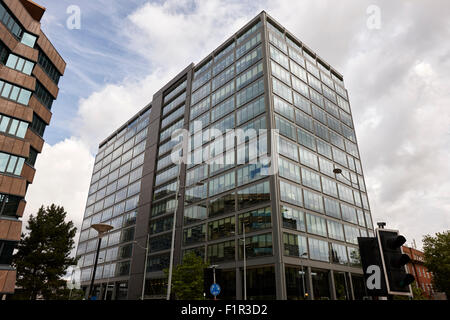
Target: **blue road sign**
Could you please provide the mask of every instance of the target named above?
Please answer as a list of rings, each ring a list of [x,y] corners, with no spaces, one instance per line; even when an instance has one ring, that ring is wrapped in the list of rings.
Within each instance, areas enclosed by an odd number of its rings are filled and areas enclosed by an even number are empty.
[[[210,293],[214,296],[216,296],[220,294],[221,288],[219,284],[212,284],[210,288]]]

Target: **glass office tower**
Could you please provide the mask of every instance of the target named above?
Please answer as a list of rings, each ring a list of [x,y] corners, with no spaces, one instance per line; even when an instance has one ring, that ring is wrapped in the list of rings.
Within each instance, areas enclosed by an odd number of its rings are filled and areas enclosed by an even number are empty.
[[[173,223],[176,216],[173,257],[175,265],[180,263],[185,252],[194,252],[220,269],[221,299],[244,299],[244,272],[248,299],[361,299],[365,294],[357,242],[358,236],[373,236],[373,226],[350,107],[342,76],[304,44],[263,11],[198,64],[191,64],[154,95],[151,103],[101,144],[96,159],[78,250],[83,286],[87,289],[94,264],[97,234],[90,226],[99,222],[113,225],[114,229],[103,239],[94,288],[100,297],[110,299],[139,299],[143,290],[145,299],[165,298],[168,283],[163,270],[170,265]],[[217,133],[226,133],[236,129],[257,134],[221,140]],[[171,135],[179,129],[185,129],[189,136],[175,138]],[[185,162],[174,162],[173,154],[183,155]],[[257,146],[257,152],[252,152],[252,146]],[[181,148],[180,141],[188,142]]]

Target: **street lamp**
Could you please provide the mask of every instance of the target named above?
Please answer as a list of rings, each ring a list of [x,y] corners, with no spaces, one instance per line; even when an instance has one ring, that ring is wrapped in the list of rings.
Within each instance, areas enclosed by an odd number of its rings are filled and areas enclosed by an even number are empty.
[[[110,225],[106,224],[93,224],[91,227],[97,231],[99,239],[96,254],[95,262],[91,281],[89,289],[89,299],[92,295],[94,284],[95,276],[96,272],[101,244],[102,237],[108,232],[112,230],[114,227]]]
[[[187,187],[185,186],[181,186],[177,181],[177,186],[175,198],[175,202],[176,206],[174,212],[173,224],[172,237],[171,244],[170,261],[169,265],[168,284],[167,295],[166,300],[170,300],[171,288],[172,281],[173,267],[174,252],[175,238],[176,220],[178,208],[178,197],[181,189],[183,189]],[[194,185],[199,186],[201,186],[205,184],[204,182],[200,181],[199,181]],[[180,176],[181,166],[179,172],[178,176]]]
[[[149,241],[150,233],[147,234],[147,240],[146,245],[147,246],[143,247],[136,241],[133,241],[133,244],[134,243],[140,247],[140,248],[145,250],[145,254],[144,271],[143,282],[142,287],[141,300],[144,300],[145,286],[146,277],[147,269],[148,252],[149,246]]]
[[[302,272],[301,270],[302,278],[303,295],[303,297],[304,299],[306,295],[305,286],[305,280],[304,273],[305,275],[303,263],[301,261],[301,266]],[[307,256],[307,252],[305,252],[301,254],[300,257],[301,258],[305,256]]]

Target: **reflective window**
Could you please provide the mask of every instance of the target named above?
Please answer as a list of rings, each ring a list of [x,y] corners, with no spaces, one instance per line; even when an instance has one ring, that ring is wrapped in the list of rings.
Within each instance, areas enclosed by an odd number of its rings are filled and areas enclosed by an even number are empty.
[[[298,257],[303,258],[307,258],[308,256],[308,251],[306,237],[299,235],[295,235],[287,233],[283,233],[283,235],[284,255]]]
[[[282,217],[283,221],[283,227],[286,228],[292,229],[305,232],[306,231],[306,227],[304,215],[304,212],[285,206],[281,206]]]
[[[245,227],[245,232],[247,233],[264,229],[271,227],[271,211],[270,207],[267,207],[240,214],[238,220],[239,218],[238,230],[239,228],[239,234],[243,234],[243,224]]]
[[[322,261],[329,262],[329,249],[328,242],[316,239],[310,238],[308,238],[309,247],[310,259]]]

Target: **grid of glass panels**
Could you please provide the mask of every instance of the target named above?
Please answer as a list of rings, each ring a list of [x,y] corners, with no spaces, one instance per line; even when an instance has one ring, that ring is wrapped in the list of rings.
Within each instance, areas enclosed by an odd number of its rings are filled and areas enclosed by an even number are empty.
[[[254,207],[266,204],[270,201],[269,182],[263,172],[267,168],[261,165],[248,163],[252,156],[248,151],[248,142],[229,145],[223,140],[210,142],[210,137],[206,129],[218,129],[223,133],[228,129],[241,128],[245,130],[249,128],[265,129],[266,125],[263,71],[262,26],[261,22],[257,22],[214,54],[212,59],[195,71],[193,82],[193,91],[190,110],[190,131],[193,135],[190,146],[192,160],[201,159],[200,163],[193,162],[187,165],[187,174],[185,196],[186,203],[184,212],[185,234],[197,229],[202,230],[206,227],[209,233],[200,237],[203,242],[207,239],[220,242],[206,245],[206,259],[212,261],[235,260],[237,227],[233,222],[244,219],[256,222],[263,218],[265,223],[260,223],[257,228],[247,230],[249,233],[263,229],[270,229],[271,213],[269,209],[259,209]],[[249,238],[248,250],[254,245],[253,252],[268,250],[267,238],[272,238],[270,234],[264,238]],[[250,139],[250,143],[256,143],[262,151],[267,149],[267,141],[254,136]],[[199,243],[185,242],[186,247]],[[224,250],[231,250],[228,255]],[[200,122],[202,130],[198,129]]]
[[[115,228],[102,238],[101,249],[99,255],[99,266],[95,277],[99,279],[128,274],[132,248],[132,242],[134,238],[134,228],[141,187],[141,181],[148,128],[151,109],[148,109],[100,147],[96,157],[82,226],[76,255],[80,257],[79,264],[85,274],[90,274],[94,261],[98,238],[97,232],[90,226],[97,223],[111,224]],[[91,279],[86,275],[87,280]]]
[[[284,228],[296,230],[303,235],[285,234],[285,252],[297,253],[293,246],[308,248],[308,258],[322,261],[333,262],[333,244],[328,239],[342,241],[341,246],[353,248],[357,236],[366,234],[373,229],[362,171],[347,94],[342,81],[323,64],[294,41],[288,38],[269,22],[268,27],[271,79],[272,90],[274,94],[275,126],[280,131],[279,148],[280,154],[279,163],[280,188],[281,200],[302,209],[284,206],[283,219]],[[340,168],[345,178],[332,172],[334,168]]]

